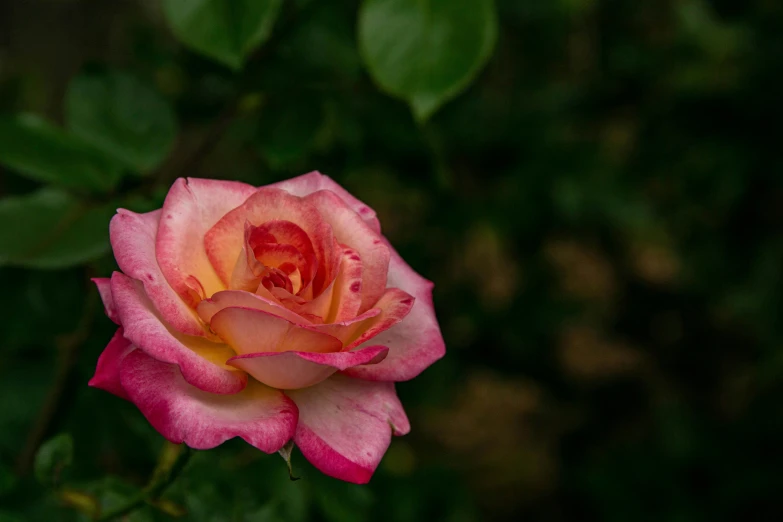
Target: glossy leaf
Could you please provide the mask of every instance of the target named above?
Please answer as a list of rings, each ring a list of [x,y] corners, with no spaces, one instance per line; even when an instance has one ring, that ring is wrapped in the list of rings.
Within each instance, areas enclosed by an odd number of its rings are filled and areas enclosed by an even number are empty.
[[[108,223],[115,209],[109,205],[96,207],[83,204],[67,193],[55,189],[47,188],[26,196],[5,198],[0,201],[0,222],[14,225],[0,227],[0,265],[15,265],[36,268],[56,269],[76,265],[104,254],[109,250]]]
[[[120,166],[104,157],[84,141],[67,133],[37,116],[26,114],[0,119],[0,163],[24,176],[38,181],[57,184],[69,188],[106,191],[112,188],[120,178],[121,170]]]
[[[53,484],[59,482],[59,476],[63,469],[72,463],[73,455],[73,442],[72,437],[68,434],[60,434],[44,443],[38,451],[35,458],[34,467],[36,477],[42,484]]]
[[[174,113],[168,102],[152,88],[129,74],[113,72],[106,74],[87,74],[78,76],[71,81],[66,97],[65,106],[68,126],[72,132],[107,155],[137,172],[149,171],[162,162],[170,150],[176,137],[177,129]]]
[[[462,92],[476,76],[491,55],[497,36],[497,18],[493,0],[364,0],[359,15],[359,46],[368,70],[381,89],[408,102],[419,122],[428,119],[442,104]]]
[[[164,0],[164,12],[176,37],[186,45],[196,51],[235,69],[239,69],[248,55],[269,37],[283,0]]]

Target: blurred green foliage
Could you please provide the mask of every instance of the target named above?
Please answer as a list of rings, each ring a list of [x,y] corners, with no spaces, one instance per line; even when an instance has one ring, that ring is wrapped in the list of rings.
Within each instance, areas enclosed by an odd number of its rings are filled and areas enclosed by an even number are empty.
[[[45,485],[58,483],[63,469],[72,464],[73,454],[73,441],[69,434],[60,434],[41,445],[36,454],[34,465],[35,474],[40,483]]]
[[[377,210],[386,234],[411,265],[435,283],[435,299],[448,349],[447,357],[398,390],[412,421],[412,434],[396,439],[369,486],[353,486],[322,476],[294,450],[291,462],[300,481],[290,482],[285,462],[235,441],[195,456],[162,499],[130,515],[127,520],[262,521],[460,521],[506,520],[655,521],[782,520],[778,498],[783,396],[783,161],[782,157],[783,3],[766,0],[665,0],[657,3],[619,0],[287,1],[29,0],[0,3],[0,283],[5,295],[0,336],[0,521],[88,520],[87,514],[115,508],[141,492],[154,468],[163,441],[131,404],[85,385],[114,327],[103,315],[88,277],[108,275],[115,266],[108,249],[108,219],[117,206],[143,212],[160,206],[170,183],[179,175],[233,179],[261,185],[319,169]],[[73,458],[46,461],[62,453],[44,442],[61,432],[73,436]],[[67,472],[38,483],[33,469],[58,470],[69,459]]]

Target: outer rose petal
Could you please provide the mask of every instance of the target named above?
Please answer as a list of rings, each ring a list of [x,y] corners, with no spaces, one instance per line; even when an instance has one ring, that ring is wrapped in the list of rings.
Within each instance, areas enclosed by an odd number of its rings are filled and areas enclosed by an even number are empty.
[[[343,351],[346,351],[351,343],[372,326],[377,316],[381,314],[380,308],[373,308],[364,313],[349,320],[337,323],[313,325],[313,329],[337,338],[343,343]],[[354,344],[351,348],[359,344]]]
[[[351,349],[366,342],[404,320],[411,310],[414,305],[414,298],[408,294],[396,288],[389,288],[376,304],[377,309],[381,312],[375,316],[364,331],[360,333],[357,338],[353,339],[347,344],[346,349]]]
[[[124,274],[143,283],[145,292],[165,321],[177,330],[189,335],[206,336],[204,328],[194,311],[174,292],[161,271],[155,253],[155,244],[161,210],[142,214],[137,214],[120,208],[110,224],[110,235],[112,248],[119,267]]]
[[[240,355],[228,360],[229,364],[247,372],[261,382],[274,388],[288,390],[303,388],[314,385],[326,379],[337,371],[358,365],[375,364],[383,360],[388,352],[388,348],[381,346],[371,346],[353,352],[315,353],[293,351],[279,352],[256,353]]]
[[[413,378],[445,354],[445,345],[438,324],[432,300],[432,292],[433,284],[416,273],[390,246],[392,255],[389,268],[388,285],[402,290],[412,295],[415,299],[413,307],[404,320],[372,339],[370,344],[387,346],[390,350],[388,357],[376,366],[357,367],[346,370],[347,375],[369,380],[386,381],[405,381]]]
[[[139,282],[135,281],[116,271],[112,277],[112,292],[121,322],[124,326],[124,336],[136,346],[159,361],[179,366],[186,381],[203,390],[217,394],[233,394],[243,390],[247,381],[247,377],[244,373],[231,370],[223,364],[235,354],[229,347],[200,338],[176,334],[169,330],[155,313]]]
[[[305,199],[316,207],[325,221],[331,225],[335,237],[338,242],[356,250],[361,259],[362,269],[362,279],[361,290],[362,298],[359,314],[373,307],[384,291],[387,286],[387,275],[389,267],[390,253],[389,248],[380,235],[366,224],[358,214],[345,204],[343,200],[333,192],[323,190],[308,195]]]
[[[390,443],[392,433],[402,435],[410,430],[409,422],[397,397],[392,383],[369,382],[336,375],[319,384],[305,389],[285,392],[299,406],[299,420],[294,441],[308,460],[322,472],[333,477],[355,483],[364,483],[368,482]]]
[[[106,314],[111,320],[117,324],[119,324],[119,319],[111,292],[110,283],[110,278],[94,278],[91,280],[95,283],[100,295],[102,301],[104,305],[104,309]]]
[[[135,349],[127,339],[123,335],[123,329],[119,328],[107,346],[99,357],[95,373],[88,383],[89,386],[101,389],[109,392],[121,398],[128,400],[128,396],[121,384],[120,379],[120,367],[123,359],[129,352]]]
[[[157,258],[162,272],[175,291],[192,306],[198,305],[198,299],[194,297],[187,282],[189,275],[194,277],[200,282],[207,297],[226,288],[209,261],[204,245],[204,238],[207,232],[226,214],[243,203],[257,189],[244,183],[193,178],[179,178],[170,189],[163,206],[161,220],[156,239],[156,248]]]
[[[381,227],[376,215],[375,211],[352,195],[346,190],[330,178],[316,171],[296,177],[270,185],[270,186],[283,189],[292,194],[298,196],[303,197],[320,190],[328,190],[336,194],[354,211],[361,216],[364,221],[377,233],[381,233]]]
[[[160,362],[150,357],[140,350],[135,350],[126,356],[121,368],[121,382],[130,399],[140,410],[156,430],[171,442],[184,443],[195,449],[209,449],[237,436],[266,453],[278,451],[293,435],[297,421],[297,409],[294,403],[283,394],[252,380],[245,389],[235,395],[217,395],[204,392],[188,384],[183,378],[176,366]]]
[[[212,318],[210,325],[214,331],[240,354],[267,352],[283,352],[290,351],[313,352],[339,352],[343,345],[339,340],[329,335],[315,331],[314,327],[294,323],[265,311],[252,308],[228,307],[216,313]]]

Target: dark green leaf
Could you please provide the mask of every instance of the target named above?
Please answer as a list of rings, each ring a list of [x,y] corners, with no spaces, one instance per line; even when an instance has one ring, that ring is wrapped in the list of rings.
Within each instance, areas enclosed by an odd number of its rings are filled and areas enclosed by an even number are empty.
[[[360,50],[371,75],[383,90],[408,102],[418,120],[423,121],[433,114],[443,103],[459,94],[475,77],[491,55],[497,36],[497,19],[493,0],[364,0],[359,17],[359,40]]]
[[[118,72],[105,74],[87,74],[78,76],[71,81],[66,98],[66,114],[68,126],[72,132],[104,153],[135,171],[144,172],[151,170],[163,161],[171,148],[177,133],[174,113],[169,104],[152,88],[131,75]]]
[[[121,170],[118,165],[103,157],[89,145],[78,138],[68,135],[60,129],[33,115],[20,115],[15,117],[0,119],[0,162],[23,175],[38,181],[54,183],[70,188],[89,189],[105,191],[111,189],[119,179]]]
[[[72,266],[103,255],[109,250],[108,231],[109,220],[114,211],[112,206],[91,207],[80,202],[70,195],[58,190],[47,188],[26,196],[0,199],[0,222],[14,224],[0,228],[0,266],[7,264],[50,269]]]
[[[39,449],[35,458],[34,468],[36,477],[42,484],[53,484],[58,482],[59,476],[63,469],[71,464],[73,456],[73,442],[72,437],[68,434],[60,434],[44,443]]]
[[[187,46],[234,69],[239,69],[247,55],[269,37],[280,7],[283,0],[164,0],[164,12],[175,35]]]

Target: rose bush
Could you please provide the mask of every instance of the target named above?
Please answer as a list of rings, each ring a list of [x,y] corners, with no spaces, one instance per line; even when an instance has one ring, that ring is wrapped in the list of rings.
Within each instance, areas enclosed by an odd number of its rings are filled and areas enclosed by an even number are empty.
[[[237,182],[179,178],[168,192],[163,208],[143,215],[120,209],[110,223],[111,246],[121,271],[95,281],[109,317],[120,327],[98,360],[96,372],[89,384],[131,401],[166,439],[198,449],[209,449],[237,436],[264,452],[273,453],[293,439],[306,458],[324,473],[350,482],[367,483],[387,448],[392,436],[409,432],[409,423],[392,383],[413,378],[445,353],[431,298],[432,283],[415,273],[382,236],[376,213],[329,178],[316,172],[260,188]]]

